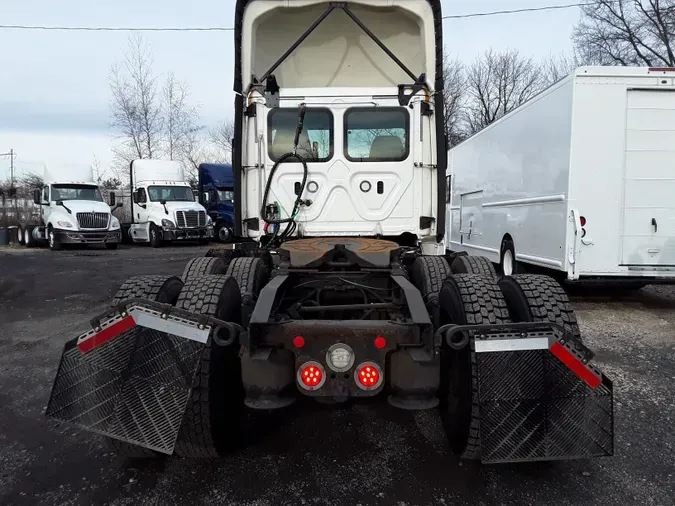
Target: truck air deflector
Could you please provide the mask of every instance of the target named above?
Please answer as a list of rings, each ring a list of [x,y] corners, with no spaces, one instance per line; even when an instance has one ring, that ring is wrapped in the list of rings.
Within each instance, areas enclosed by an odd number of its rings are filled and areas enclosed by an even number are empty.
[[[214,344],[228,345],[234,342],[241,328],[236,325],[180,310],[168,305],[140,299],[130,299],[121,303],[122,310],[112,309],[92,321],[94,329],[66,342],[45,414],[51,417],[106,436],[163,453],[172,454],[185,409],[192,391],[193,381],[208,338],[218,328],[228,329],[230,335],[229,339],[214,338]]]
[[[373,41],[380,48],[412,79],[415,84],[425,81],[424,74],[418,77],[350,10],[347,2],[330,2],[328,7],[305,31],[296,41],[263,75],[259,80],[254,77],[254,82],[263,83],[270,79],[269,85],[267,90],[273,94],[278,92],[278,87],[272,73],[276,70],[319,25],[335,10],[341,10],[355,22]],[[415,92],[419,91],[422,88],[417,88]]]
[[[485,463],[523,462],[613,456],[613,383],[591,364],[593,353],[558,324],[536,322],[492,325],[447,325],[438,329],[436,336],[443,336],[450,347],[456,350],[465,350],[473,355],[472,374],[476,384],[479,415],[481,460]]]

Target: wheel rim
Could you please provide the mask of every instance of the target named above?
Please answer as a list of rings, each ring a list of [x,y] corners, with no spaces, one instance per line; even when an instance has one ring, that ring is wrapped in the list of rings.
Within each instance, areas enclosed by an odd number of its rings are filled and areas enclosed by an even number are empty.
[[[503,265],[502,269],[505,276],[509,276],[513,274],[513,267],[514,263],[513,256],[511,250],[505,250],[503,260]]]
[[[226,226],[225,228],[224,226],[220,228],[218,234],[219,234],[219,238],[221,241],[225,241],[228,239],[229,235],[229,231]]]
[[[17,239],[19,243],[22,243],[23,241],[23,232],[21,228],[18,228],[17,231]]]
[[[153,230],[151,230],[151,239],[154,243],[156,240],[156,232],[153,228]]]
[[[31,238],[31,234],[27,229],[24,234],[24,244],[30,244]]]
[[[55,241],[55,236],[53,231],[50,231],[49,234],[49,241],[50,247],[54,247]]]

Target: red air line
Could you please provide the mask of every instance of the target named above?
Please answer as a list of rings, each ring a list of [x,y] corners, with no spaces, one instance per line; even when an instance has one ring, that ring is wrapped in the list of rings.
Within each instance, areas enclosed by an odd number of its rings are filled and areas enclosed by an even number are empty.
[[[596,389],[601,383],[601,379],[592,372],[589,368],[562,345],[558,342],[554,342],[550,347],[550,351],[573,372],[593,389]]]
[[[134,327],[136,323],[132,316],[130,315],[113,324],[83,341],[78,343],[78,347],[83,354],[88,352]]]

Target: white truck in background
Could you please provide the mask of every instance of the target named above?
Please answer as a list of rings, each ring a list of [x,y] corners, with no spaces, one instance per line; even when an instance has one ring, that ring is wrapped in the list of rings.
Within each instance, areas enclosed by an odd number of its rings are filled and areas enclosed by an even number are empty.
[[[447,178],[447,248],[451,251],[483,256],[500,266],[504,274],[545,270],[568,282],[593,281],[627,281],[637,286],[658,282],[675,282],[675,69],[600,67],[582,67],[528,102],[449,151]]]
[[[64,244],[82,244],[87,245],[104,244],[107,249],[116,249],[121,240],[120,221],[110,213],[113,209],[103,200],[99,186],[95,182],[91,168],[65,167],[51,173],[49,169],[44,170],[43,187],[34,190],[33,199],[35,204],[39,206],[36,222],[23,225],[19,230],[19,243],[31,248],[46,243],[51,250],[61,250]]]
[[[153,248],[178,240],[196,240],[203,244],[213,237],[213,224],[204,207],[195,201],[193,190],[186,181],[183,168],[179,162],[170,160],[140,159],[130,162],[130,175],[131,197],[123,200],[120,215],[126,217],[122,224],[124,232],[135,243],[149,243]],[[111,192],[111,204],[115,204],[115,194]]]

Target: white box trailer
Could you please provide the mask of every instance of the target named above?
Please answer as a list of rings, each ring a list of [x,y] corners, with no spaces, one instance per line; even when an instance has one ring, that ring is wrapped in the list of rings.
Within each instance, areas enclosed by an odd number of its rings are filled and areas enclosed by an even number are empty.
[[[600,67],[582,67],[528,102],[449,151],[448,170],[447,244],[449,250],[483,256],[500,265],[506,274],[544,268],[556,271],[567,281],[596,280],[647,282],[675,282],[675,69]]]

